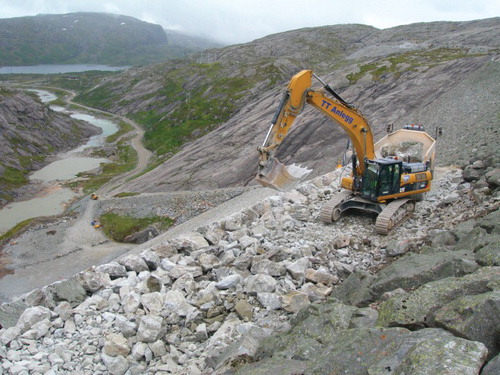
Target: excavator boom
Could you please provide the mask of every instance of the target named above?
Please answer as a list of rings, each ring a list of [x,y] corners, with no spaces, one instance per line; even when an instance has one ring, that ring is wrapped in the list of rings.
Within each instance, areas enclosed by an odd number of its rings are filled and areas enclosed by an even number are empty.
[[[324,85],[324,89],[330,93],[334,98],[328,98],[321,92],[311,89],[313,75],[319,79],[311,70],[302,70],[291,79],[284,96],[274,117],[263,145],[258,148],[259,154],[259,168],[256,180],[263,185],[280,190],[288,189],[307,176],[311,170],[294,165],[286,167],[275,156],[276,150],[288,133],[296,118],[303,110],[306,103],[311,105],[321,111],[344,129],[350,138],[359,159],[358,173],[364,173],[364,158],[374,158],[373,139],[372,133],[368,123],[361,113],[347,103],[327,85],[320,80]]]

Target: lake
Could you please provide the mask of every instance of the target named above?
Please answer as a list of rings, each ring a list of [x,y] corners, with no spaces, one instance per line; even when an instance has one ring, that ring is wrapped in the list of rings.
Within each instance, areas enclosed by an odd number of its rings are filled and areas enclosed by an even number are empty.
[[[129,68],[129,66],[114,67],[105,65],[93,64],[49,64],[45,65],[23,66],[4,66],[0,67],[0,74],[53,74],[72,73],[88,71],[120,71]]]

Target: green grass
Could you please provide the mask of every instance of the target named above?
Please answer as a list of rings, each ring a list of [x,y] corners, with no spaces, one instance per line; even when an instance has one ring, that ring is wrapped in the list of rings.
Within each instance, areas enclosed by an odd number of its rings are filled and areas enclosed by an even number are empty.
[[[5,172],[0,178],[0,185],[2,188],[11,189],[22,186],[30,181],[27,176],[27,171],[22,171],[15,168],[9,166],[5,166]]]
[[[124,242],[124,239],[128,236],[144,229],[154,224],[160,231],[164,231],[173,225],[174,222],[173,218],[154,216],[142,218],[136,218],[129,216],[120,215],[113,213],[105,213],[100,218],[100,222],[105,233],[108,237],[118,242]]]
[[[0,236],[0,244],[2,244],[7,241],[8,241],[26,228],[37,218],[31,218],[23,221],[17,224],[5,233],[4,234]]]
[[[113,134],[107,137],[106,140],[107,143],[112,143],[116,141],[122,136],[134,130],[133,126],[123,121],[120,121],[119,126],[119,130]]]
[[[238,77],[219,77],[221,67],[217,64],[209,65],[200,64],[186,68],[195,72],[201,70],[204,78],[202,82],[190,91],[184,91],[182,78],[177,77],[178,71],[172,72],[170,76],[165,79],[163,89],[153,95],[164,98],[165,102],[175,104],[175,108],[167,115],[155,108],[134,113],[131,117],[145,128],[144,144],[147,148],[154,151],[158,155],[166,155],[174,153],[185,143],[202,136],[214,129],[220,124],[228,120],[237,109],[236,102],[243,96],[245,91],[253,85],[249,79]]]
[[[103,87],[98,87],[93,90],[89,93],[82,93],[76,96],[74,99],[75,102],[81,102],[90,107],[102,109],[106,110],[110,108],[113,103],[113,96],[110,90]]]
[[[133,169],[137,163],[137,154],[131,146],[127,145],[118,145],[116,155],[115,157],[116,161],[111,163],[106,163],[102,164],[102,173],[98,175],[91,174],[84,172],[78,174],[78,177],[89,178],[85,181],[73,182],[66,184],[67,187],[72,188],[81,187],[85,194],[93,192],[116,176],[127,172]]]
[[[141,193],[131,192],[122,192],[113,196],[113,197],[120,198],[134,196],[138,195]]]
[[[485,54],[470,54],[465,51],[460,49],[444,48],[437,48],[439,49],[411,51],[390,56],[382,60],[360,66],[358,72],[349,74],[347,77],[352,85],[367,74],[371,74],[374,82],[382,80],[387,74],[392,74],[397,78],[406,72],[412,71],[416,71],[420,68],[430,68],[445,62],[464,58],[480,56]]]

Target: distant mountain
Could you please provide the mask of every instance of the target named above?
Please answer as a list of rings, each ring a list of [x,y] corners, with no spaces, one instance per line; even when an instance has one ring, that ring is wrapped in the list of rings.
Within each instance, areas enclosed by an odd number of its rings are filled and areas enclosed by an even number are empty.
[[[102,13],[87,13],[80,13],[42,15],[5,19],[0,19],[0,65],[25,65],[87,63],[117,65],[140,65],[168,60],[174,58],[183,58],[193,53],[209,48],[219,46],[217,43],[172,32],[166,33],[161,26],[141,21],[132,17]]]

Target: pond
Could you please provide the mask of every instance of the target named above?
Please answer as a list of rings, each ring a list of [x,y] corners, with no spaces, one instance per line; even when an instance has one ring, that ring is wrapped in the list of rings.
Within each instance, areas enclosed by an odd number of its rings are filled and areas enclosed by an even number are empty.
[[[14,202],[9,204],[0,210],[0,234],[5,232],[23,220],[43,216],[57,215],[63,213],[67,204],[77,196],[71,189],[64,188],[60,184],[72,179],[79,173],[97,168],[102,164],[110,161],[107,159],[82,156],[82,151],[89,147],[97,147],[104,144],[105,138],[118,130],[118,125],[107,119],[97,118],[91,115],[72,111],[68,112],[71,117],[86,121],[103,129],[102,134],[91,137],[87,143],[68,152],[58,155],[57,159],[43,168],[33,173],[29,178],[35,183],[41,183],[45,184],[41,192],[33,198],[25,201]],[[43,90],[31,90],[36,92],[43,102],[49,102],[57,98],[51,93]],[[52,109],[58,111],[67,111],[62,107],[52,107]]]

